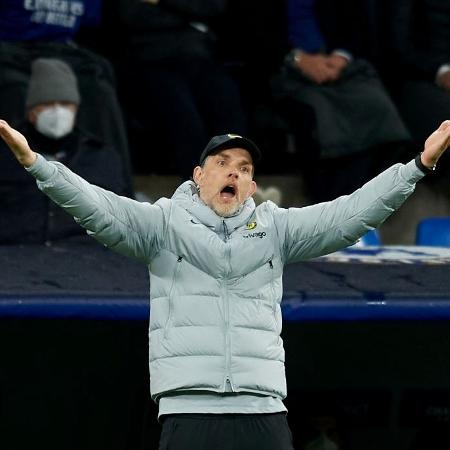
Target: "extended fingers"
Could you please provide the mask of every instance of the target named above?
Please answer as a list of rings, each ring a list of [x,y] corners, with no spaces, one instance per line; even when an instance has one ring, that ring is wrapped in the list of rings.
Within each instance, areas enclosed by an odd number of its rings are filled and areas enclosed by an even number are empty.
[[[0,120],[0,136],[2,136],[4,138],[9,134],[8,131],[9,126],[8,125],[6,121],[2,120]]]
[[[439,131],[443,131],[450,130],[450,120],[446,120],[442,122],[438,129]]]
[[[0,119],[0,131],[5,132],[9,132],[10,128],[11,128],[8,123],[4,120]]]
[[[6,121],[2,120],[0,120],[0,136],[8,143],[12,138],[11,128]]]

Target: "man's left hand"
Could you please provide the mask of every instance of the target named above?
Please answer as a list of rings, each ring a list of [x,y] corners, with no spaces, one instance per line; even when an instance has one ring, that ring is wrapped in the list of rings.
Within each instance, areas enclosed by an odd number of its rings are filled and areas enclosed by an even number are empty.
[[[425,142],[424,151],[422,152],[421,159],[422,162],[426,167],[431,168],[436,165],[437,162],[441,156],[450,145],[450,120],[445,120],[439,127],[438,129],[431,134]]]

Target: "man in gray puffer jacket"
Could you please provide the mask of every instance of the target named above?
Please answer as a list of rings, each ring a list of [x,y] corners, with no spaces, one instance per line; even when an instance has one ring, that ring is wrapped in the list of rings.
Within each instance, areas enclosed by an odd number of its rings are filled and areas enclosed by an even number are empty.
[[[353,193],[330,202],[301,208],[282,209],[269,201],[256,207],[251,197],[257,187],[253,180],[254,164],[260,155],[257,147],[249,140],[236,135],[215,136],[201,154],[199,166],[194,169],[193,180],[182,184],[171,199],[164,198],[151,205],[125,198],[90,184],[59,163],[47,161],[30,149],[24,136],[0,120],[0,134],[21,164],[37,179],[38,187],[65,210],[98,241],[116,251],[137,258],[147,264],[150,276],[151,313],[150,318],[150,373],[152,398],[159,403],[159,416],[164,419],[160,448],[179,449],[240,449],[281,450],[293,448],[283,400],[286,395],[283,343],[280,337],[281,327],[282,272],[285,264],[323,255],[351,245],[369,230],[378,226],[413,193],[416,182],[432,169],[450,143],[450,121],[446,120],[426,141],[424,151],[408,164],[396,164]]]

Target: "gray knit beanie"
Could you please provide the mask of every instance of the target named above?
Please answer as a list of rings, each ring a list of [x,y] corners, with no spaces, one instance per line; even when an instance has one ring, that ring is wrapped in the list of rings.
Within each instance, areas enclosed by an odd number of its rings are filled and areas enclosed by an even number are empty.
[[[58,102],[70,102],[79,105],[80,101],[80,97],[77,80],[75,74],[68,64],[58,59],[42,58],[32,61],[31,74],[26,101],[26,110],[42,103]]]

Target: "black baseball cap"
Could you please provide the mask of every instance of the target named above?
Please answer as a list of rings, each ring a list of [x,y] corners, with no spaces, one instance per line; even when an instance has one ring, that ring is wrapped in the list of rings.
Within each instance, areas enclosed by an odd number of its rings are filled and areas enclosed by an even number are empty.
[[[199,161],[199,165],[202,166],[207,157],[222,150],[233,148],[241,148],[247,150],[250,154],[254,164],[260,161],[262,155],[258,147],[251,140],[236,134],[226,134],[224,135],[214,136],[209,142],[201,154]]]

